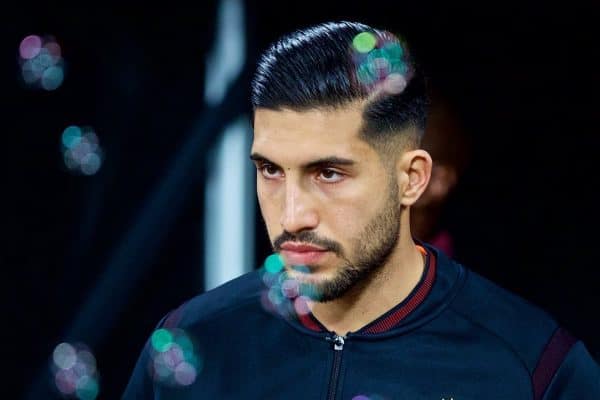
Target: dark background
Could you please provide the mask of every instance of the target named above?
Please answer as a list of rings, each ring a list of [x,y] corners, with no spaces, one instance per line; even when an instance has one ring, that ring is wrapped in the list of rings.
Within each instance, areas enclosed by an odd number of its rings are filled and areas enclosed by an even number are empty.
[[[152,200],[155,188],[162,182],[207,109],[203,102],[205,58],[214,41],[216,2],[178,9],[175,5],[102,7],[85,5],[62,7],[49,3],[34,2],[25,7],[8,9],[2,21],[3,99],[2,253],[4,323],[2,347],[7,389],[21,395],[38,389],[41,399],[54,398],[46,389],[49,371],[47,361],[57,343],[76,339],[91,344],[101,375],[100,399],[119,398],[145,340],[163,314],[202,290],[203,249],[202,244],[204,158],[220,128],[216,121],[206,133],[204,150],[196,152],[196,162],[165,206],[145,215],[142,211]],[[326,20],[353,19],[399,32],[406,37],[438,92],[451,104],[472,142],[472,159],[444,213],[443,222],[455,236],[457,260],[552,313],[566,327],[585,341],[593,355],[600,358],[599,277],[596,258],[598,215],[598,84],[600,80],[596,59],[598,7],[579,1],[550,5],[545,2],[425,2],[282,2],[246,1],[248,72],[268,43],[287,31]],[[64,84],[53,93],[27,89],[20,83],[17,57],[20,40],[31,33],[55,35],[62,48],[67,67]],[[70,124],[93,125],[107,154],[100,172],[92,177],[74,176],[63,166],[59,147],[62,130]],[[248,75],[244,75],[229,95],[233,115],[248,108]],[[260,265],[269,248],[257,213],[257,250],[252,265]],[[78,313],[91,296],[99,297],[97,313],[80,317]],[[93,292],[96,283],[111,278],[121,301],[111,291]],[[143,218],[142,232],[130,230]],[[88,332],[81,337],[69,337],[70,332]],[[106,278],[109,267],[118,272]]]

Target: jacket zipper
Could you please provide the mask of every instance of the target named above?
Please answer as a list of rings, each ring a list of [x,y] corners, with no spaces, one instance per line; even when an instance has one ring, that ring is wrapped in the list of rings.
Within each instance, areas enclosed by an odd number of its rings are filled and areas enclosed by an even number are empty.
[[[334,334],[334,335],[326,337],[326,339],[333,342],[333,346],[334,354],[333,362],[332,371],[329,384],[328,393],[328,400],[335,400],[335,398],[340,371],[343,347],[345,342],[345,337]]]

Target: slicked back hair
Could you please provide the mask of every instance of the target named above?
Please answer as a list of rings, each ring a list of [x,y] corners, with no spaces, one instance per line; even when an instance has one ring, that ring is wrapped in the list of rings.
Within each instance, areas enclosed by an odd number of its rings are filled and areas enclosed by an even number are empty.
[[[428,101],[425,79],[410,55],[406,44],[390,32],[378,30],[361,23],[343,21],[324,23],[291,33],[274,42],[261,57],[251,86],[251,99],[254,112],[260,108],[275,110],[287,109],[302,111],[317,108],[339,108],[356,101],[364,101],[363,125],[360,129],[360,137],[379,151],[398,150],[398,145],[413,147],[419,146],[425,127]],[[357,48],[355,40],[360,33],[372,39],[372,49]],[[392,81],[392,90],[388,90],[389,78],[396,78],[396,87]],[[386,59],[379,57],[383,54],[392,55]]]

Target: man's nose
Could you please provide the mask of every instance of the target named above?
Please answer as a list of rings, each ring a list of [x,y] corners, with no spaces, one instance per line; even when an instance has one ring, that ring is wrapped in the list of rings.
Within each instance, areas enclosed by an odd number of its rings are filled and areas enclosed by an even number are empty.
[[[293,233],[308,230],[315,229],[319,223],[318,214],[310,197],[310,194],[302,190],[302,188],[296,185],[288,184],[286,188],[284,207],[280,223],[283,229],[288,232]]]

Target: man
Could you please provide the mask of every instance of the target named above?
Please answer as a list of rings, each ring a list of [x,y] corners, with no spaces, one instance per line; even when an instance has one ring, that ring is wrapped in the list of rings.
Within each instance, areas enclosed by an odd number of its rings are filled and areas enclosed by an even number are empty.
[[[257,195],[274,252],[261,268],[190,300],[164,317],[142,352],[124,395],[124,399],[447,399],[462,400],[501,399],[600,399],[600,371],[584,346],[545,313],[454,262],[436,248],[413,240],[410,229],[410,209],[428,187],[433,161],[419,145],[425,122],[427,102],[423,78],[412,61],[405,44],[389,33],[358,23],[341,22],[324,24],[290,34],[272,45],[261,58],[253,83],[254,135],[251,157],[257,168]]]

